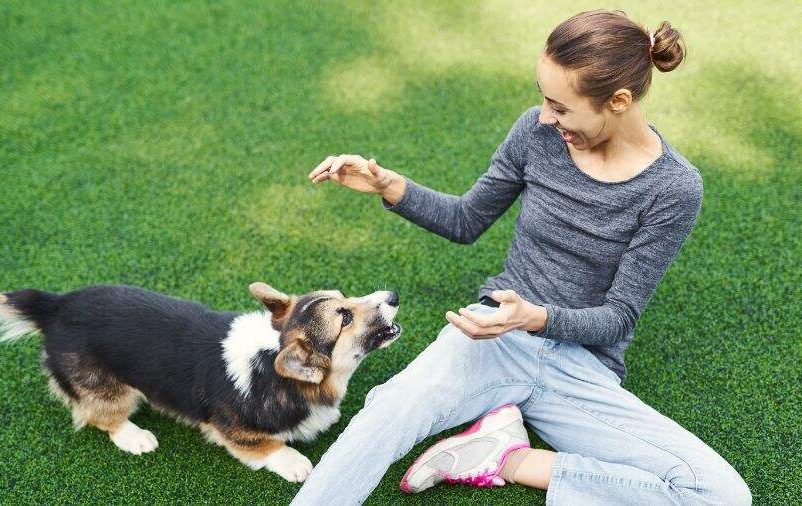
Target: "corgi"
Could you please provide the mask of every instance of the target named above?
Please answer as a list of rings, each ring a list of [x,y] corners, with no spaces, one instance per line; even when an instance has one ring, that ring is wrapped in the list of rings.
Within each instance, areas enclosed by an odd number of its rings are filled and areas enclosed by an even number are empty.
[[[211,442],[224,446],[229,453],[251,469],[267,469],[292,482],[302,482],[313,470],[310,460],[286,444],[296,440],[309,441],[338,421],[340,404],[351,376],[369,352],[388,346],[401,336],[402,328],[393,321],[400,305],[397,292],[380,291],[358,298],[348,298],[338,291],[316,291],[300,296],[285,294],[259,281],[250,285],[250,293],[264,305],[262,310],[243,313],[214,311],[200,304],[130,286],[92,286],[61,295],[29,289],[0,294],[0,341],[10,341],[31,333],[44,336],[42,361],[51,389],[71,411],[76,430],[89,425],[108,433],[112,442],[123,451],[138,455],[156,450],[158,443],[155,435],[128,420],[141,401],[200,429]]]

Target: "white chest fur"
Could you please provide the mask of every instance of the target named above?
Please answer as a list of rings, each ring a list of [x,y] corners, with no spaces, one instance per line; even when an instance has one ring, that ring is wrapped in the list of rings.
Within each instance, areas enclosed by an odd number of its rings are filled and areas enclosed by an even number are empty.
[[[306,441],[311,441],[320,433],[326,430],[332,425],[338,421],[340,417],[340,411],[338,407],[319,405],[310,405],[310,414],[298,424],[296,428],[276,434],[276,438],[288,441],[293,441],[297,440]]]
[[[223,356],[228,376],[233,381],[236,388],[242,395],[246,396],[250,393],[251,381],[254,365],[254,361],[259,352],[263,350],[277,350],[279,346],[279,332],[272,328],[271,314],[265,310],[258,312],[246,313],[236,317],[232,323],[227,336],[222,342]]]

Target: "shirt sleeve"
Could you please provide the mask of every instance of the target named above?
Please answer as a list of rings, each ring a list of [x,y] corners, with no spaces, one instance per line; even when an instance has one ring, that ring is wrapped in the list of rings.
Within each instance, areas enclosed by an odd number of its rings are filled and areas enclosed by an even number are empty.
[[[703,188],[700,174],[694,170],[690,174],[686,173],[671,182],[646,215],[642,224],[633,237],[622,257],[611,287],[606,293],[603,305],[597,307],[570,309],[544,303],[547,313],[547,323],[545,328],[534,335],[557,340],[573,341],[586,345],[611,346],[633,332],[637,321],[660,281],[695,224],[701,207]]]
[[[527,136],[531,134],[532,121],[537,121],[537,115],[534,107],[522,115],[515,123],[502,144],[497,149],[492,157],[488,170],[479,178],[468,192],[461,196],[457,196],[438,192],[407,179],[406,191],[402,199],[395,205],[390,205],[385,201],[385,207],[421,227],[457,243],[466,244],[472,243],[494,223],[512,204],[524,188],[523,172],[525,163],[525,145]]]

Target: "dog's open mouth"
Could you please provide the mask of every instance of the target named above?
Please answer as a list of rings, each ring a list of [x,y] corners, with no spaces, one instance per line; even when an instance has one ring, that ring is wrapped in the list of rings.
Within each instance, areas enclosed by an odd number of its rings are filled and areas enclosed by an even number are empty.
[[[401,326],[394,322],[392,325],[384,327],[377,332],[373,337],[373,343],[375,348],[383,348],[388,346],[401,335],[403,330]]]

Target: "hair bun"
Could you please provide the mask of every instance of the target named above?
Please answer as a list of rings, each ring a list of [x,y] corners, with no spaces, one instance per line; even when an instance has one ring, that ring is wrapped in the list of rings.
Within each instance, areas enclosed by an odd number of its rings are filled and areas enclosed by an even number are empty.
[[[654,65],[660,72],[668,72],[676,68],[683,60],[686,52],[684,41],[680,33],[671,26],[667,21],[663,21],[654,33],[654,44],[651,48],[651,58]]]

